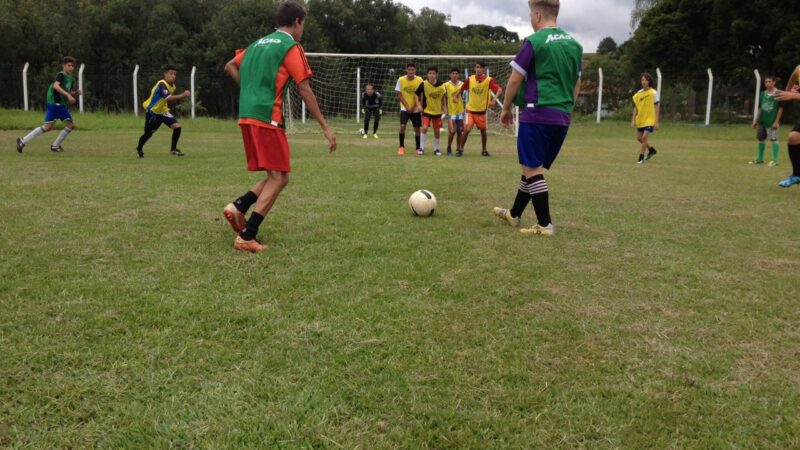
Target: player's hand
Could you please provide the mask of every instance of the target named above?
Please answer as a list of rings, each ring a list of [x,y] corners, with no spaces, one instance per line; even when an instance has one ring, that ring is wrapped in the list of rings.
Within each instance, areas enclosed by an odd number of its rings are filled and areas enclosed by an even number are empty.
[[[328,127],[326,127],[323,131],[325,138],[328,140],[329,144],[329,153],[332,153],[336,151],[337,145],[336,141],[336,137],[332,130]]]
[[[190,91],[186,90],[181,94],[183,98],[186,98],[190,96],[191,95]]]
[[[73,92],[74,97],[75,96],[81,96],[82,94],[82,90],[79,89]]]
[[[513,124],[513,116],[510,109],[503,108],[500,118],[501,126],[504,128],[510,128]]]
[[[776,131],[779,127],[779,122],[776,121],[774,124],[773,122],[772,129],[776,129]]]
[[[68,93],[67,98],[70,104],[74,105],[76,102],[76,100],[74,96]]]
[[[631,127],[634,128],[635,128],[635,120],[632,120],[631,123]]]
[[[800,93],[800,85],[794,85],[791,90],[791,92],[798,93]]]
[[[800,93],[796,92],[797,87],[793,87],[791,92],[787,91],[778,91],[775,96],[775,99],[779,101],[789,101],[796,100],[800,99]]]
[[[753,129],[757,129],[758,127],[758,126],[756,122],[754,122],[753,124],[752,122],[752,127]]]

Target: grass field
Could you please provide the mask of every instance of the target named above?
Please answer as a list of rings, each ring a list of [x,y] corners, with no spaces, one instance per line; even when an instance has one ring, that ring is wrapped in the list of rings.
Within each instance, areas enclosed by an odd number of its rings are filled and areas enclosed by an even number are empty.
[[[260,231],[270,250],[259,255],[237,253],[231,247],[234,237],[220,211],[225,204],[246,191],[259,175],[246,172],[238,129],[233,121],[183,120],[182,158],[168,156],[169,132],[157,132],[139,161],[133,152],[143,119],[86,114],[76,116],[79,130],[66,141],[64,155],[49,152],[54,132],[31,143],[20,156],[13,141],[41,121],[40,113],[0,112],[0,381],[0,447],[21,448],[631,448],[800,448],[800,189],[776,187],[789,171],[784,147],[780,168],[746,165],[755,153],[754,131],[746,127],[699,127],[668,123],[653,139],[659,155],[643,166],[636,165],[636,143],[626,123],[576,124],[548,180],[557,237],[525,237],[493,218],[490,208],[511,204],[519,175],[513,139],[496,136],[490,142],[491,158],[481,158],[473,135],[465,158],[396,157],[396,124],[386,120],[381,140],[362,141],[353,133],[339,134],[339,151],[329,156],[318,134],[292,134],[293,170],[290,183]],[[440,199],[435,218],[412,218],[405,200],[417,188],[429,188]],[[523,221],[533,223],[530,206]]]

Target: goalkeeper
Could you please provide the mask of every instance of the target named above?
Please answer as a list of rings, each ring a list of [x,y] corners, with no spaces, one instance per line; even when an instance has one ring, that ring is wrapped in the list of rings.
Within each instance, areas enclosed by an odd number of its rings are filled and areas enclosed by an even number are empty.
[[[365,115],[363,131],[363,139],[367,139],[367,135],[369,128],[370,119],[374,116],[373,134],[373,138],[378,139],[377,133],[380,121],[380,117],[382,113],[382,97],[379,91],[375,91],[373,84],[367,84],[365,87],[365,91],[362,95],[362,106]]]

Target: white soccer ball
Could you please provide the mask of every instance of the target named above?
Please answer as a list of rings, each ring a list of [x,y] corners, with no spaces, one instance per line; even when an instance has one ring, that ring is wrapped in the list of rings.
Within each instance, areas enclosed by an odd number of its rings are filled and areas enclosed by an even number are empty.
[[[437,204],[437,200],[433,193],[425,189],[421,189],[412,194],[409,199],[409,206],[412,212],[416,216],[427,217],[433,215]]]
[[[358,134],[362,136],[365,134],[365,130],[363,128],[358,130]]]

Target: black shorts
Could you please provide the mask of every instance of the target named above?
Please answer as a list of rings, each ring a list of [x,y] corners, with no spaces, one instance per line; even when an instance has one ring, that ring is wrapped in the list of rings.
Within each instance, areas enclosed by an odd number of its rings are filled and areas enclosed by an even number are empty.
[[[410,113],[407,111],[401,111],[400,118],[400,124],[405,126],[410,119],[413,127],[417,128],[421,127],[422,123],[422,113]]]
[[[162,123],[167,125],[169,127],[178,122],[176,118],[169,113],[162,115],[153,113],[148,111],[146,115],[145,122],[145,131],[154,132],[160,127]]]

